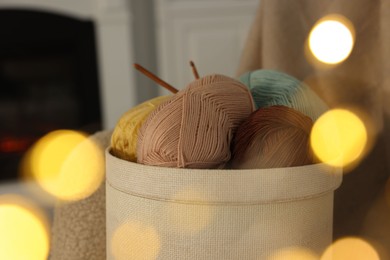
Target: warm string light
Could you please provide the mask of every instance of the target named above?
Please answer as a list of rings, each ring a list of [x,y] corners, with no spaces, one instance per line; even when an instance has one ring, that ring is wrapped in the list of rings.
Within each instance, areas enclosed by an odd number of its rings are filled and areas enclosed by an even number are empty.
[[[337,240],[326,249],[322,255],[320,260],[350,260],[348,259],[355,260],[380,260],[378,253],[372,245],[368,242],[361,238],[355,237],[345,237]]]
[[[41,210],[28,200],[22,197],[14,195],[0,195],[0,259],[18,259],[41,260],[46,260],[49,252],[49,236],[47,220]]]
[[[320,19],[313,27],[308,38],[308,46],[312,54],[315,58],[318,61],[325,64],[332,65],[338,64],[346,60],[351,53],[354,45],[355,35],[354,28],[351,22],[346,18],[340,15],[336,15],[328,15]]]
[[[357,162],[361,159],[367,143],[367,130],[365,125],[359,117],[351,111],[344,109],[332,109],[325,113],[315,122],[311,132],[311,147],[319,160],[327,164],[339,167],[344,167]]]
[[[138,259],[151,260],[156,259],[160,251],[161,245],[160,237],[155,229],[151,226],[135,220],[129,220],[118,227],[114,232],[111,243],[111,249],[112,253],[116,260]]]
[[[34,179],[42,189],[54,196],[63,200],[77,200],[82,199],[92,194],[100,185],[104,177],[104,156],[102,150],[84,134],[79,132],[68,130],[58,130],[48,134],[43,137],[33,146],[24,159],[22,167],[25,179]]]
[[[190,235],[196,234],[209,227],[215,220],[216,210],[211,205],[203,204],[194,204],[174,203],[170,203],[164,210],[163,214],[167,216],[169,225],[173,227],[176,227],[175,230],[180,232],[181,234]],[[186,201],[188,197],[197,198],[201,201],[206,199],[202,193],[202,192],[196,190],[189,187],[189,188],[179,191],[174,194],[172,198],[173,201]]]
[[[309,249],[301,247],[288,247],[276,251],[267,258],[267,260],[319,260],[319,256],[317,255]]]

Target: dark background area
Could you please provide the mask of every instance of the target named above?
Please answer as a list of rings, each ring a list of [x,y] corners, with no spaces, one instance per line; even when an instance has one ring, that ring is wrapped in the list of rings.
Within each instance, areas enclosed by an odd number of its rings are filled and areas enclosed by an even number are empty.
[[[0,17],[0,162],[0,180],[16,179],[18,175],[18,165],[23,155],[34,142],[51,131],[59,129],[72,129],[92,133],[102,128],[94,26],[92,22],[43,12],[16,10],[0,10]]]

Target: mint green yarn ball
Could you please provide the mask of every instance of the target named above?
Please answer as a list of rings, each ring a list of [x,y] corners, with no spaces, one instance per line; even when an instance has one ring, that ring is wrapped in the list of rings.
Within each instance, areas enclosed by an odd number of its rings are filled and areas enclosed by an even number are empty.
[[[254,71],[248,72],[240,76],[239,80],[249,88],[257,108],[270,107],[270,106],[279,105],[286,106],[294,109],[315,120],[322,114],[328,110],[328,106],[324,102],[309,86],[295,78],[285,73],[274,70],[259,69]]]

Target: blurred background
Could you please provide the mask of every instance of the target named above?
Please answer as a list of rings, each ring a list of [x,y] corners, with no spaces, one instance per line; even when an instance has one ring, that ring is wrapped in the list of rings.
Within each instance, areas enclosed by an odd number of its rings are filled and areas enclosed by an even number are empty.
[[[366,140],[351,140],[353,151],[360,151],[344,166],[346,174],[342,188],[336,193],[335,208],[335,237],[365,235],[364,239],[356,243],[372,256],[361,259],[386,259],[390,232],[388,220],[390,216],[387,154],[389,139],[386,133],[388,123],[387,84],[386,70],[389,66],[386,44],[390,39],[385,32],[387,21],[378,18],[387,16],[390,6],[387,0],[375,2],[360,0],[352,4],[345,0],[320,2],[317,6],[309,1],[223,0],[0,0],[0,205],[9,205],[0,209],[0,229],[13,224],[1,224],[8,214],[18,223],[32,223],[30,234],[41,234],[40,239],[32,239],[39,243],[36,259],[45,259],[49,249],[50,229],[56,199],[79,200],[92,194],[103,180],[102,175],[86,174],[84,179],[89,191],[78,197],[41,182],[30,170],[42,167],[38,161],[52,162],[49,172],[60,165],[70,150],[86,140],[88,135],[104,130],[112,130],[121,115],[130,108],[144,101],[168,92],[134,69],[133,64],[138,63],[178,89],[183,89],[193,78],[189,61],[194,60],[200,75],[218,73],[233,77],[246,71],[261,68],[277,69],[290,74],[305,82],[332,108],[342,108],[353,112],[353,119],[341,117],[340,122],[358,121],[357,125],[346,125],[345,138],[352,132],[363,131]],[[87,143],[80,154],[87,154],[101,167],[102,155]],[[59,146],[53,146],[44,159],[37,159],[38,150],[50,144],[49,140],[58,140]],[[322,43],[344,48],[339,55],[333,50],[321,54]],[[321,26],[327,19],[342,24],[341,28]],[[15,241],[20,240],[20,231],[24,234],[27,227],[21,226],[15,233]],[[0,245],[10,238],[6,238],[0,236]],[[334,13],[346,15],[327,17]]]
[[[118,1],[1,1],[0,3],[0,32],[2,36],[0,52],[0,118],[2,122],[0,130],[1,179],[16,179],[18,160],[31,144],[49,132],[58,129],[73,129],[93,133],[102,129],[111,129],[122,114],[130,108],[143,101],[165,93],[163,89],[133,68],[133,63],[139,63],[178,89],[184,88],[193,78],[188,60],[194,60],[201,75],[219,73],[234,76],[249,28],[259,1],[154,1],[150,0]]]
[[[259,4],[258,0],[234,1],[214,1],[127,0],[0,0],[0,201],[2,206],[0,210],[0,227],[3,245],[12,242],[11,231],[15,238],[13,249],[19,251],[20,246],[33,240],[41,251],[30,254],[29,259],[42,259],[50,240],[50,230],[58,188],[50,188],[38,180],[49,176],[32,176],[32,163],[39,164],[34,154],[38,147],[47,143],[58,143],[42,161],[61,164],[62,154],[74,147],[89,135],[99,131],[112,129],[121,115],[130,108],[146,100],[167,92],[133,68],[133,63],[138,63],[179,89],[184,88],[193,78],[189,64],[190,59],[195,62],[201,75],[219,73],[234,76],[249,28]],[[31,234],[23,242],[20,232],[26,234],[26,228],[19,223],[16,216],[20,216],[20,222],[30,223]],[[6,227],[20,226],[7,232]],[[9,224],[8,213],[14,221]],[[19,207],[7,209],[6,205]],[[93,173],[92,178],[101,180]],[[60,132],[62,128],[69,132]]]

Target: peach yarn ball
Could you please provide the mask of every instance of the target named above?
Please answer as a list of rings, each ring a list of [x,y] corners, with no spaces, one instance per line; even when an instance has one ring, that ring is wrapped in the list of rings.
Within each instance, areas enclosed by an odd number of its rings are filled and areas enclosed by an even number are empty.
[[[160,105],[156,110],[151,113],[140,130],[138,142],[138,163],[157,166],[187,168],[222,168],[231,158],[230,146],[234,134],[237,128],[254,110],[254,103],[251,95],[247,87],[237,80],[223,75],[209,75],[192,82],[184,89],[180,91],[169,100]]]

